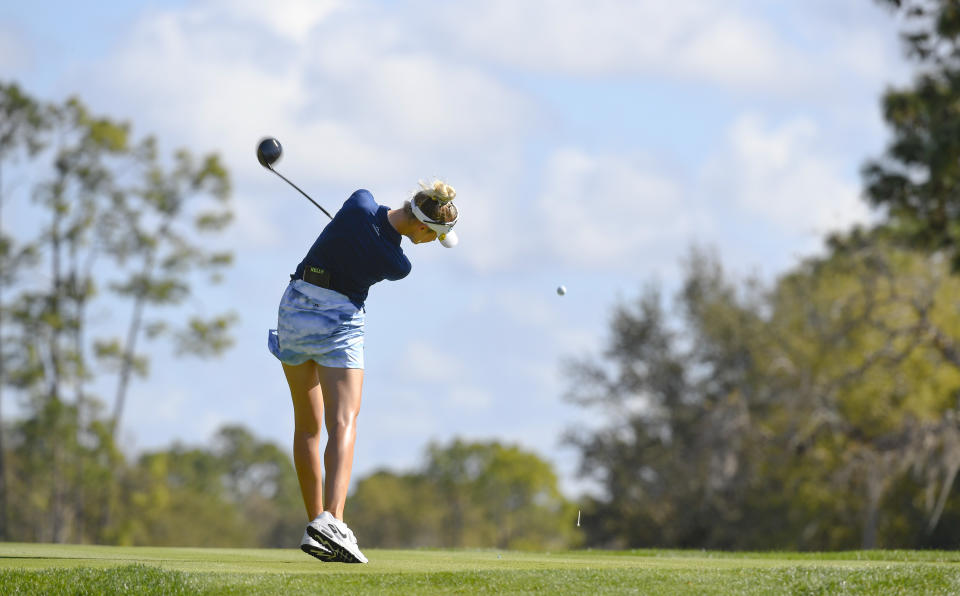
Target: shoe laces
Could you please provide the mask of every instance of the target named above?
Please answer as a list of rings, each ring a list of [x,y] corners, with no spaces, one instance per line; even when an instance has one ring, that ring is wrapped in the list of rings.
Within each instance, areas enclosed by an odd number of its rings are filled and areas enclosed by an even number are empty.
[[[357,540],[353,531],[345,524],[343,524],[343,528],[345,531],[349,540],[353,542],[355,544],[357,544]]]
[[[355,544],[359,543],[358,542],[353,531],[349,527],[346,523],[333,517],[333,521],[347,537],[348,540]]]

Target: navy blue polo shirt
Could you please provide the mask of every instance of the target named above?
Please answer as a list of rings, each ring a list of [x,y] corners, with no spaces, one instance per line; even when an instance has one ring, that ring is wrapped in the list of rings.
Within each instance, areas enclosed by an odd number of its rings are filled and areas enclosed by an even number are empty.
[[[383,280],[398,280],[407,276],[413,267],[400,246],[402,237],[393,227],[387,219],[388,207],[377,204],[369,191],[361,189],[354,192],[344,203],[331,222],[326,226],[297,267],[294,278],[300,279],[306,266],[323,268],[330,272],[330,284],[332,289],[345,295],[359,308],[363,307],[371,285]]]

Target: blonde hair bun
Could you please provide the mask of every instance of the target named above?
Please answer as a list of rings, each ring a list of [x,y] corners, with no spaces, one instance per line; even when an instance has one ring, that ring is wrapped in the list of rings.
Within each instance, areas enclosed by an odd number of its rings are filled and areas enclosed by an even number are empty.
[[[420,180],[419,184],[422,193],[443,204],[453,201],[456,196],[456,192],[453,187],[440,180],[434,180],[431,185],[426,184]]]

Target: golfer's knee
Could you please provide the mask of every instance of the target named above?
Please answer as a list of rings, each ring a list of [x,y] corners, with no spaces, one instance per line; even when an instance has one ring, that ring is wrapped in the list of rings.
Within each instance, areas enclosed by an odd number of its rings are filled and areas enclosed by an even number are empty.
[[[300,440],[309,442],[320,440],[321,431],[318,425],[314,424],[306,427],[295,427],[294,432],[294,436],[295,440]]]
[[[355,432],[358,412],[345,412],[338,414],[331,419],[332,425],[328,425],[328,431],[331,436],[348,436]]]

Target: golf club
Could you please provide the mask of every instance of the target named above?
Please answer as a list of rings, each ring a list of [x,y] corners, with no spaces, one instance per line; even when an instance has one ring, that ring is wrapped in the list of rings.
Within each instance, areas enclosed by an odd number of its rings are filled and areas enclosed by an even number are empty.
[[[260,164],[278,176],[289,184],[298,191],[332,220],[333,216],[295,184],[277,171],[272,166],[282,156],[282,148],[278,140],[272,137],[266,137],[261,140],[257,148],[257,157]]]

